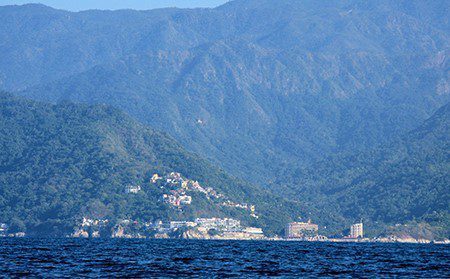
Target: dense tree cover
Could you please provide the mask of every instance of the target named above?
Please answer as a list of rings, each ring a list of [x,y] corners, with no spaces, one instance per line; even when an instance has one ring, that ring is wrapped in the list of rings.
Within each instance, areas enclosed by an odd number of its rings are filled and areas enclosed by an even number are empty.
[[[3,20],[0,29],[0,87],[13,90],[23,90],[24,95],[55,102],[63,99],[89,103],[107,103],[119,108],[152,127],[168,133],[188,149],[209,159],[242,178],[265,183],[277,175],[275,171],[280,163],[291,165],[311,162],[331,154],[356,149],[362,150],[396,138],[430,116],[433,111],[449,100],[447,49],[449,45],[447,0],[427,1],[420,0],[328,1],[319,5],[313,0],[241,0],[231,2],[216,9],[168,9],[148,11],[92,11],[73,13],[53,9],[39,5],[0,7],[0,16]]]
[[[285,200],[259,188],[232,178],[220,170],[213,167],[197,156],[185,151],[167,135],[156,132],[107,106],[87,106],[68,103],[52,105],[22,100],[3,94],[0,99],[0,220],[9,224],[13,230],[25,230],[32,234],[67,234],[82,216],[115,220],[126,218],[149,221],[162,219],[178,220],[212,216],[235,217],[250,225],[264,227],[268,233],[281,233],[286,222],[294,220],[311,218],[320,224],[322,233],[337,233],[352,222],[362,219],[367,223],[368,232],[374,235],[387,230],[386,225],[404,224],[413,220],[431,225],[426,232],[448,236],[449,226],[449,119],[450,105],[445,106],[423,125],[394,144],[365,153],[333,157],[306,168],[292,169],[284,167],[283,180],[275,182]],[[193,206],[181,212],[161,203],[162,191],[148,182],[154,172],[164,173],[176,170],[188,177],[198,180],[205,186],[211,186],[236,201],[256,204],[261,219],[250,218],[248,212],[221,207],[199,195],[195,196]],[[136,195],[125,194],[124,190],[126,185],[141,185],[144,189]]]
[[[399,141],[386,146],[375,148],[370,152],[337,155],[308,167],[285,172],[282,184],[287,188],[285,192],[301,200],[308,201],[315,204],[326,212],[333,212],[337,213],[350,222],[362,219],[378,229],[385,228],[380,224],[405,224],[413,220],[430,224],[434,227],[434,232],[447,237],[450,235],[450,103],[439,110],[420,127],[407,134]]]
[[[235,198],[259,200],[266,213],[258,223],[279,231],[285,221],[298,216],[311,217],[332,232],[360,218],[368,219],[379,232],[385,224],[412,220],[448,224],[445,188],[448,184],[445,141],[428,137],[407,140],[400,137],[415,128],[450,100],[448,72],[449,27],[447,1],[397,0],[334,0],[318,5],[316,0],[236,0],[215,9],[132,11],[93,11],[71,13],[38,5],[0,7],[0,86],[22,95],[55,103],[66,100],[90,104],[108,104],[121,109],[146,125],[169,134],[189,150],[197,153],[244,180],[257,182],[297,203],[287,203],[277,198],[269,198],[253,186],[241,182],[231,183],[224,172],[215,169],[213,176],[209,164],[193,164],[179,155],[179,145],[154,143],[151,139],[165,135],[151,131],[141,136],[141,126],[126,118],[115,119],[112,109],[102,106],[89,110],[85,107],[70,105],[46,106],[51,121],[38,126],[32,115],[21,124],[26,130],[9,130],[2,136],[13,140],[5,142],[4,170],[9,172],[4,185],[32,185],[26,189],[40,189],[40,185],[54,185],[43,189],[58,193],[56,189],[81,184],[83,189],[107,189],[103,199],[85,194],[67,197],[68,208],[79,208],[76,200],[92,199],[92,203],[117,216],[142,211],[147,198],[123,202],[121,194],[109,195],[127,183],[146,180],[149,169],[175,168],[209,184],[216,185]],[[91,115],[85,111],[108,111],[102,121],[83,122],[78,113]],[[33,221],[13,215],[17,227],[41,222],[55,210],[46,205],[47,214]],[[73,123],[53,115],[65,109]],[[40,199],[21,200],[18,205],[39,204]],[[171,214],[168,210],[145,205],[150,211]],[[73,151],[79,142],[86,147],[83,152]],[[120,200],[124,205],[108,209],[108,205]],[[11,201],[0,196],[0,204]],[[203,204],[204,210],[212,210],[211,205]],[[35,135],[36,141],[26,137],[29,133]],[[66,121],[58,125],[52,118]],[[28,149],[39,143],[41,148]],[[24,111],[25,117],[34,111]],[[25,164],[25,172],[18,171]]]
[[[32,235],[47,234],[65,235],[81,217],[117,219],[126,218],[149,221],[162,220],[181,220],[199,217],[235,217],[249,224],[262,226],[269,232],[280,232],[284,224],[301,211],[300,206],[269,195],[261,189],[234,179],[197,156],[187,152],[168,136],[140,124],[118,111],[106,106],[90,106],[69,104],[51,105],[18,99],[2,93],[0,102],[0,221],[10,224],[13,230],[25,230]],[[199,180],[204,186],[210,186],[237,202],[255,203],[261,218],[257,220],[249,217],[248,211],[226,208],[209,201],[202,195],[195,196],[192,206],[182,212],[160,202],[162,191],[149,183],[151,175],[156,172],[162,174],[176,170],[191,179]],[[125,194],[126,185],[141,185],[143,190],[135,195]]]

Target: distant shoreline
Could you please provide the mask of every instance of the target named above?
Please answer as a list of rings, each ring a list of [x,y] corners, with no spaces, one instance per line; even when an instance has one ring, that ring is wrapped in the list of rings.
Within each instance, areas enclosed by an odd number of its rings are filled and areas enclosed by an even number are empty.
[[[136,240],[140,239],[145,240],[157,240],[180,241],[230,241],[265,242],[291,242],[314,243],[334,243],[373,244],[416,244],[439,245],[446,245],[450,244],[450,240],[441,241],[419,240],[393,240],[389,241],[385,240],[363,239],[356,240],[348,239],[334,239],[315,241],[317,240],[292,239],[276,238],[254,239],[224,239],[216,238],[212,239],[200,238],[154,238],[132,237],[123,238],[115,237],[106,238],[102,237],[74,237],[70,236],[60,237],[33,237],[25,236],[21,237],[13,236],[0,236],[0,239],[69,239],[98,240]]]

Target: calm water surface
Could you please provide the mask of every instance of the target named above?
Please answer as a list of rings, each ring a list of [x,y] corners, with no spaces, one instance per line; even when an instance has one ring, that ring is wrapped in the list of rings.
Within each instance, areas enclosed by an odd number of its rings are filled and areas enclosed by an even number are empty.
[[[293,242],[220,241],[156,240],[118,240],[48,239],[16,239],[0,238],[0,277],[125,277],[268,277],[272,276],[283,277],[392,277],[450,278],[450,249],[448,245],[377,244],[349,244]]]

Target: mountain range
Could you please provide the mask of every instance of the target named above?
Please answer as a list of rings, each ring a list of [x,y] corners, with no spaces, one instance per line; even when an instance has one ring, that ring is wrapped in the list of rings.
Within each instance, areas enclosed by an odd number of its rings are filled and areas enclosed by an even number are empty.
[[[0,32],[2,38],[0,76],[5,90],[19,90],[21,95],[53,102],[64,100],[88,103],[107,103],[124,110],[141,121],[170,134],[190,150],[202,155],[241,177],[248,169],[254,173],[254,181],[263,182],[266,170],[272,171],[281,163],[308,163],[342,150],[364,149],[368,146],[387,142],[412,129],[449,100],[448,67],[448,20],[441,15],[446,9],[445,1],[436,1],[427,6],[421,1],[374,1],[368,4],[364,1],[332,1],[319,5],[313,0],[260,1],[244,0],[231,2],[216,9],[132,11],[91,11],[71,13],[42,6],[4,7],[1,12],[7,20]]]
[[[439,199],[448,191],[448,167],[447,138],[418,137],[430,123],[446,124],[438,121],[450,100],[449,61],[449,27],[447,1],[403,0],[345,1],[289,0],[235,0],[214,9],[175,9],[66,12],[41,5],[0,6],[0,16],[4,19],[0,29],[0,88],[24,97],[55,104],[68,102],[116,107],[144,125],[168,135],[189,152],[195,153],[242,181],[260,190],[284,195],[285,199],[302,205],[300,211],[307,211],[329,227],[336,228],[337,221],[347,224],[362,218],[385,225],[424,219],[435,211],[440,223],[448,221],[448,203]],[[416,187],[409,183],[418,169]],[[399,200],[403,201],[400,207],[394,204]]]

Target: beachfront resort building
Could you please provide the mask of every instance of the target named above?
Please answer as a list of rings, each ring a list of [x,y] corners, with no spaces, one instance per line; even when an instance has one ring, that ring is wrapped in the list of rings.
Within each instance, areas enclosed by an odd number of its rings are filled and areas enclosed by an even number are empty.
[[[363,223],[359,223],[351,225],[350,230],[350,238],[363,238]]]
[[[294,222],[287,224],[286,231],[286,238],[291,239],[302,239],[307,238],[314,237],[318,235],[318,225],[312,223],[310,219],[308,222]]]

